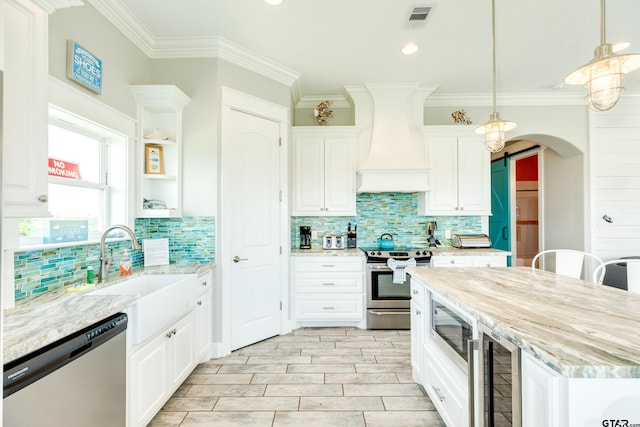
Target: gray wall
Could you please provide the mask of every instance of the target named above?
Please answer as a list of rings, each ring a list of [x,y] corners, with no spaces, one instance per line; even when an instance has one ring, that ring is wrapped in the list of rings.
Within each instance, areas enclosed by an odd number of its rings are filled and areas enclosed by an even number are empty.
[[[185,216],[216,216],[217,202],[217,169],[218,159],[217,152],[219,105],[219,92],[217,88],[218,72],[218,59],[166,59],[153,61],[151,84],[175,84],[192,99],[183,112],[183,212]]]
[[[97,98],[102,102],[129,116],[136,117],[135,102],[128,85],[135,84],[150,84],[151,60],[136,47],[120,32],[90,5],[60,9],[49,16],[49,74],[54,77],[71,85]],[[103,87],[102,94],[98,95],[71,80],[66,77],[67,40],[75,40],[103,61]]]

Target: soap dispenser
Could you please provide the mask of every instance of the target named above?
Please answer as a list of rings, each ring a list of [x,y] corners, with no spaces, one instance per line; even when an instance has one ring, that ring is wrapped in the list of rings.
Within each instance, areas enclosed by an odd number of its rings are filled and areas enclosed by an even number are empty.
[[[120,276],[130,276],[132,273],[132,260],[127,249],[125,252],[120,262]]]

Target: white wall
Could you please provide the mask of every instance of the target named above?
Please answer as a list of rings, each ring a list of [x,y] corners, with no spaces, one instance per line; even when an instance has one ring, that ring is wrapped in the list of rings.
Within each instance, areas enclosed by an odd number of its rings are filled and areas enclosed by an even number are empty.
[[[590,161],[591,201],[590,206],[591,210],[590,227],[592,231],[591,246],[594,253],[606,260],[620,257],[640,255],[640,101],[631,100],[627,102],[620,101],[613,109],[605,112],[591,114],[591,156]],[[614,221],[610,224],[603,219],[603,215],[608,215]]]
[[[584,155],[579,155],[568,158],[562,158],[555,151],[548,149],[542,153],[543,165],[543,184],[542,188],[543,200],[543,216],[542,220],[544,233],[541,249],[563,249],[590,250],[585,245],[585,216],[586,206],[585,202],[584,169]]]

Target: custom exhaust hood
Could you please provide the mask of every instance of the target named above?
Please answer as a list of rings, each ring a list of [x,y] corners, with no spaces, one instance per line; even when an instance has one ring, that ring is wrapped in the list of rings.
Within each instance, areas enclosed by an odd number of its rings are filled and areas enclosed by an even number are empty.
[[[365,159],[359,164],[357,172],[358,179],[357,192],[420,192],[429,190],[428,168],[424,160],[424,148],[422,140],[423,114],[424,101],[433,92],[434,88],[425,88],[417,84],[368,84],[364,86],[349,86],[345,88],[355,106],[355,124],[362,128],[362,151],[368,149],[368,153],[360,153],[360,159]]]

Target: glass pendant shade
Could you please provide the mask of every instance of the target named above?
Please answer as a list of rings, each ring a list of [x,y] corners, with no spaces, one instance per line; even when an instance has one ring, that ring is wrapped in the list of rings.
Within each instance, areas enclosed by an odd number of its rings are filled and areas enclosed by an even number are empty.
[[[597,47],[594,52],[594,57],[592,61],[576,70],[566,77],[565,82],[569,84],[584,84],[589,94],[585,97],[591,108],[597,111],[605,111],[613,107],[617,102],[623,90],[622,83],[624,74],[634,70],[640,67],[640,55],[635,54],[619,55],[613,54],[612,44],[606,43]]]
[[[489,121],[482,125],[476,128],[475,132],[479,134],[484,134],[484,144],[486,149],[492,153],[496,153],[502,150],[505,145],[505,132],[513,129],[517,126],[515,122],[503,120],[500,117],[498,112],[494,111],[491,115]]]
[[[574,71],[565,78],[566,84],[584,85],[588,91],[585,98],[591,108],[596,111],[605,111],[615,106],[623,90],[622,82],[625,74],[640,68],[640,54],[615,54],[613,45],[605,42],[605,1],[601,0],[601,43],[594,51],[594,56],[591,61]]]

